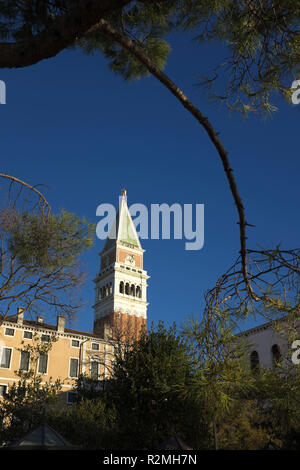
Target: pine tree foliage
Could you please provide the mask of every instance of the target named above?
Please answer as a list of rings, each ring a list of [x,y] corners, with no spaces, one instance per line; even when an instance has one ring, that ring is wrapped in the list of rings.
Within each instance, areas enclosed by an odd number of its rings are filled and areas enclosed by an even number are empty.
[[[241,398],[253,390],[255,379],[251,373],[247,364],[248,345],[234,334],[235,324],[226,310],[219,310],[210,315],[204,315],[202,320],[188,320],[183,327],[183,333],[193,366],[193,373],[188,387],[183,392],[183,396],[192,398],[195,402],[201,404],[206,411],[207,420],[210,424],[211,434],[211,440],[214,444],[214,448],[218,450],[218,428],[230,414]]]
[[[3,207],[0,211],[1,267],[0,272],[0,319],[10,314],[15,314],[17,307],[21,307],[32,314],[45,312],[49,315],[52,313],[64,315],[70,320],[80,306],[79,289],[84,280],[84,272],[80,265],[80,255],[93,244],[94,232],[94,225],[64,210],[57,214],[52,213],[44,214],[39,211],[22,210],[16,207]]]
[[[176,332],[175,326],[167,330],[161,322],[156,331],[153,328],[130,348],[124,348],[124,353],[118,353],[114,364],[112,378],[107,387],[107,402],[114,405],[117,413],[120,436],[119,445],[123,448],[156,448],[162,442],[176,433],[188,442],[197,445],[197,440],[206,433],[204,417],[198,406],[188,399],[182,400],[182,391],[188,384],[191,372],[191,364],[182,339]]]
[[[143,51],[159,69],[164,69],[168,57],[171,50],[171,46],[164,38],[172,28],[172,19],[176,6],[176,1],[171,0],[157,4],[145,4],[137,2],[131,6],[111,16],[109,19],[110,24],[118,31],[125,35],[142,49]],[[86,53],[93,53],[97,50],[100,50],[108,60],[109,66],[115,73],[119,74],[126,80],[130,81],[141,78],[149,75],[149,72],[142,63],[129,52],[119,44],[100,31],[96,27],[78,43]]]
[[[93,224],[89,224],[84,217],[81,221],[75,214],[63,210],[58,214],[49,214],[46,218],[42,218],[39,214],[31,214],[27,212],[18,213],[14,213],[12,219],[12,223],[9,228],[8,247],[11,254],[17,261],[19,265],[25,266],[28,271],[36,269],[44,269],[49,272],[53,271],[61,266],[66,268],[70,266],[75,262],[78,255],[93,244]]]
[[[109,408],[106,405],[104,400],[98,399],[84,399],[75,405],[70,406],[66,409],[61,409],[57,408],[52,410],[48,415],[48,422],[72,444],[79,446],[83,449],[107,449],[118,448],[118,429],[116,425],[116,414],[113,407]]]
[[[276,109],[274,97],[278,91],[290,100],[292,81],[298,78],[300,34],[299,27],[300,10],[299,3],[292,0],[183,0],[126,1],[104,17],[113,27],[143,49],[146,55],[162,70],[165,64],[171,49],[169,32],[181,30],[193,37],[199,45],[199,57],[195,56],[194,61],[201,62],[201,45],[203,41],[215,41],[224,46],[224,56],[216,66],[214,72],[199,79],[199,84],[205,85],[214,90],[214,96],[226,104],[231,109],[237,109],[246,115],[250,112],[258,110],[265,113],[271,113]],[[75,2],[68,0],[30,0],[23,2],[12,0],[5,1],[0,0],[0,39],[14,43],[28,43],[41,32],[46,32],[57,20],[70,11],[76,10]],[[148,74],[144,66],[120,45],[97,30],[97,20],[94,25],[74,42],[86,52],[91,53],[98,49],[105,55],[112,70],[128,80],[138,79]],[[82,2],[78,1],[78,8]]]
[[[300,3],[289,0],[283,2],[279,0],[221,0],[211,1],[186,0],[186,10],[181,13],[180,25],[186,30],[192,30],[195,34],[194,38],[200,45],[204,41],[217,41],[226,46],[224,58],[216,67],[211,76],[202,77],[200,83],[212,88],[217,82],[218,90],[214,96],[227,104],[230,109],[238,110],[245,114],[255,111],[260,111],[264,113],[271,113],[277,109],[274,103],[274,95],[280,93],[290,100],[292,81],[298,78],[298,74],[300,58],[300,31],[299,27],[300,17]]]

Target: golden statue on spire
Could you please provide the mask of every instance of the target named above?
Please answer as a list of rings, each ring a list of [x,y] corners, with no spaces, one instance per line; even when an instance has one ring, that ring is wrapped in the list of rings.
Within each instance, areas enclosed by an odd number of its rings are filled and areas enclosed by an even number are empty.
[[[126,193],[126,189],[122,189],[121,194],[122,192],[122,196],[126,196],[127,192]]]

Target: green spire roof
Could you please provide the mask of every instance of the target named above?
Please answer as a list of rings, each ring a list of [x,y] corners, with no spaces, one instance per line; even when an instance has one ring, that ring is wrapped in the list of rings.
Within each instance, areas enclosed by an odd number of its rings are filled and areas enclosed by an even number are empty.
[[[125,190],[123,190],[120,200],[119,208],[116,214],[116,217],[113,224],[109,235],[107,239],[104,248],[104,252],[110,248],[115,245],[116,241],[131,245],[141,250],[141,246],[128,208],[126,199],[127,199]]]

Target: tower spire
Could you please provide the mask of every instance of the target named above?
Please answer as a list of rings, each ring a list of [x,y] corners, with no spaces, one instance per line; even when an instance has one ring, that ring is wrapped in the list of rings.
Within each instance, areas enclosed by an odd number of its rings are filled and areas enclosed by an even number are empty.
[[[104,337],[109,332],[113,335],[113,329],[131,331],[131,337],[138,338],[141,330],[146,329],[147,307],[146,289],[148,276],[143,267],[143,251],[137,233],[128,208],[126,190],[122,189],[117,213],[109,235],[105,243],[103,250],[100,254],[101,258],[101,264],[100,271],[95,281],[94,329],[94,333]]]
[[[131,246],[143,251],[133,222],[127,205],[127,200],[126,191],[127,190],[123,189],[119,201],[119,205],[117,213],[109,234],[104,246],[104,252],[110,248],[118,242],[122,244],[126,244],[127,246]]]

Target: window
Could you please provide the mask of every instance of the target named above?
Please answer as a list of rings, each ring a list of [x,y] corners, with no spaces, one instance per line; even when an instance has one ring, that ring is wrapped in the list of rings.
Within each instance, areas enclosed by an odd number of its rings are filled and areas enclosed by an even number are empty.
[[[48,361],[48,355],[46,354],[40,354],[39,358],[38,373],[42,374],[46,374],[47,373]]]
[[[15,330],[12,328],[6,328],[5,331],[5,335],[8,336],[14,336]]]
[[[280,362],[281,358],[281,354],[279,346],[276,344],[274,344],[271,349],[273,362],[273,366],[274,368],[277,367],[279,362]]]
[[[49,342],[50,340],[50,335],[42,334],[41,337],[41,341],[44,342]]]
[[[24,331],[23,338],[26,339],[32,339],[32,332],[28,331]]]
[[[12,349],[11,348],[7,348],[3,347],[2,350],[0,366],[1,368],[5,368],[9,369],[10,367],[12,353]]]
[[[7,385],[0,385],[0,397],[4,397],[7,393],[8,387]]]
[[[79,340],[72,340],[71,342],[71,346],[74,347],[78,348],[79,346]]]
[[[259,369],[259,356],[257,351],[252,351],[250,357],[250,362],[251,370],[255,372],[257,372]]]
[[[136,291],[136,297],[141,298],[141,290],[140,286],[137,286]]]
[[[69,376],[72,377],[78,377],[78,362],[79,362],[77,358],[71,358],[70,361],[70,371]]]
[[[20,369],[20,370],[24,371],[28,371],[29,369],[30,353],[27,351],[21,351]]]
[[[99,344],[97,343],[92,343],[91,347],[92,345],[92,350],[100,351],[99,350]]]
[[[91,364],[91,378],[95,380],[97,380],[99,375],[99,363],[96,361],[92,361]]]
[[[67,402],[68,404],[72,404],[77,403],[78,397],[77,392],[73,391],[69,391],[68,393],[67,391]]]
[[[121,281],[119,287],[119,291],[120,293],[124,293],[124,283],[125,282]]]

